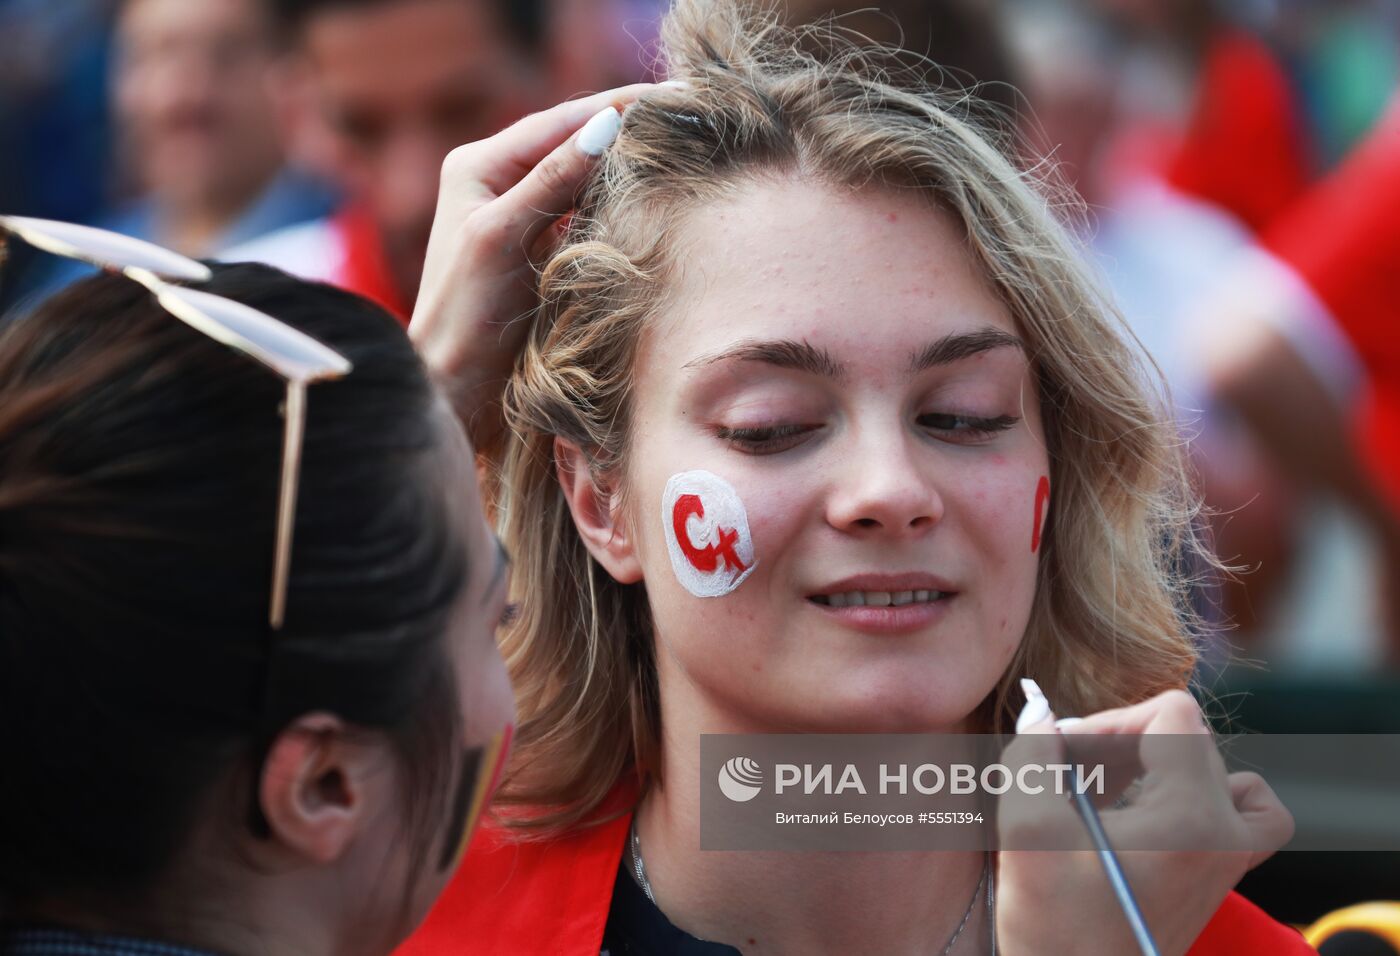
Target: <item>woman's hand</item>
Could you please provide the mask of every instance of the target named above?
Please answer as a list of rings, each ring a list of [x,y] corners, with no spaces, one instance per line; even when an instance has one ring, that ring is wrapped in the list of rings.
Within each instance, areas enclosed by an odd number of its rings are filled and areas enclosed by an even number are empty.
[[[1145,770],[1131,801],[1125,807],[1100,810],[1102,822],[1162,956],[1184,955],[1240,878],[1292,838],[1294,821],[1268,785],[1256,773],[1227,774],[1195,700],[1184,691],[1170,691],[1132,707],[1098,713],[1056,732],[1053,713],[1023,728],[1002,758],[1009,764],[1080,762],[1066,756],[1081,735],[1117,735],[1114,742],[1134,767],[1108,767],[1107,778],[1130,778]],[[1140,952],[1095,852],[1060,849],[1076,842],[1087,845],[1084,827],[1071,801],[1047,792],[1035,797],[1011,790],[999,806],[998,830],[1003,848],[999,855],[997,930],[1000,950],[1009,956],[1060,954],[1118,956]],[[1044,845],[1058,849],[1013,849]]]
[[[444,161],[436,212],[410,334],[429,368],[448,395],[478,449],[490,449],[501,431],[498,397],[525,338],[529,317],[537,304],[534,265],[548,253],[556,239],[555,224],[572,206],[576,192],[594,160],[615,136],[620,124],[617,111],[639,96],[658,88],[656,84],[636,84],[566,103],[525,118],[491,138],[456,148]]]

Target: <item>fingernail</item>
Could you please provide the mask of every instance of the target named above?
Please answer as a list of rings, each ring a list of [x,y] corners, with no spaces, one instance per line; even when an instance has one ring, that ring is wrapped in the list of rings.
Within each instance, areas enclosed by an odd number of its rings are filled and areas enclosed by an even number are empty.
[[[1062,730],[1083,722],[1083,718],[1075,717],[1067,717],[1056,720],[1055,727]]]
[[[660,87],[683,90],[690,89],[690,84],[683,80],[668,80],[658,83]]]
[[[1037,683],[1029,678],[1021,678],[1020,685],[1027,700],[1017,719],[1015,732],[1020,733],[1046,719],[1051,713],[1049,704]]]
[[[609,106],[594,115],[581,129],[576,140],[577,148],[586,155],[594,157],[601,155],[616,138],[621,128],[621,116],[616,108]]]

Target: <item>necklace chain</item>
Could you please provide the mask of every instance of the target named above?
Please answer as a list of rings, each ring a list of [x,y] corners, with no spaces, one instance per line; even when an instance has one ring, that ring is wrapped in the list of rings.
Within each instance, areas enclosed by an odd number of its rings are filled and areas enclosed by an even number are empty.
[[[990,852],[985,857],[981,876],[961,921],[941,951],[940,956],[948,956],[974,913],[985,885],[988,917],[992,944],[991,948],[992,956],[996,955],[995,926],[995,879],[991,867]],[[629,830],[629,853],[636,882],[653,905],[657,905],[650,883],[646,875],[635,816]]]

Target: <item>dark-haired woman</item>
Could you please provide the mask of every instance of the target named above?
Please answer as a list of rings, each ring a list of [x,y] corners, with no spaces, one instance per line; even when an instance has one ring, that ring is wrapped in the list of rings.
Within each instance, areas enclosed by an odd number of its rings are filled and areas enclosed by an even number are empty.
[[[270,627],[269,604],[283,447],[284,383],[252,360],[173,317],[146,288],[121,275],[99,275],[53,298],[0,335],[0,940],[0,954],[385,954],[416,925],[448,878],[504,750],[514,704],[492,632],[505,610],[506,558],[481,515],[468,443],[395,319],[360,298],[255,265],[220,267],[198,288],[255,308],[331,347],[353,366],[343,378],[310,385],[283,621]]]

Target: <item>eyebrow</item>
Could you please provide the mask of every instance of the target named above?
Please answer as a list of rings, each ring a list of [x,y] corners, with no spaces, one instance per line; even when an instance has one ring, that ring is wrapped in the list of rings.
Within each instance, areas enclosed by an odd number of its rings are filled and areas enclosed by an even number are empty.
[[[1010,347],[1025,351],[1024,343],[1016,336],[997,328],[988,326],[969,332],[949,334],[933,342],[911,358],[910,370],[915,373],[968,358],[991,350]]]
[[[729,361],[757,362],[834,379],[844,378],[845,370],[825,349],[818,348],[804,341],[788,340],[745,340],[718,352],[703,356],[688,363],[683,368],[702,367]]]
[[[718,352],[702,356],[685,364],[684,368],[702,367],[729,361],[757,362],[839,380],[847,374],[845,366],[833,358],[828,351],[804,341],[790,340],[745,340]],[[968,358],[997,348],[1012,347],[1025,351],[1024,343],[1016,336],[995,327],[989,326],[972,331],[948,334],[932,342],[920,351],[911,355],[910,371],[915,373]]]

